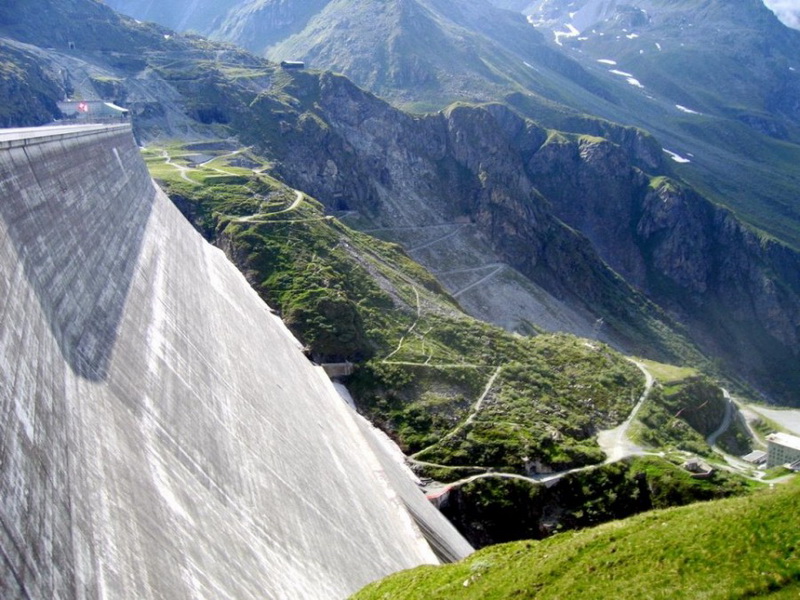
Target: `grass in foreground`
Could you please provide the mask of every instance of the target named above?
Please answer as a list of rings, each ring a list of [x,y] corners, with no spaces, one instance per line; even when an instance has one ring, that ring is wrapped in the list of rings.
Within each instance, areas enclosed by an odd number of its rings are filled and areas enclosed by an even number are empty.
[[[800,533],[796,521],[800,508],[800,487],[797,480],[785,486],[745,497],[699,504],[653,512],[579,532],[560,534],[540,542],[520,542],[489,547],[456,564],[439,567],[422,567],[397,574],[369,586],[354,596],[355,600],[454,599],[590,598],[595,599],[719,599],[773,596],[783,598],[797,597],[800,587]]]
[[[555,483],[545,484],[514,479],[494,478],[477,479],[451,490],[441,510],[475,548],[525,539],[543,539],[555,532],[583,529],[648,511],[748,494],[765,486],[719,469],[706,479],[697,479],[680,466],[658,456],[631,458],[596,468],[567,474]]]

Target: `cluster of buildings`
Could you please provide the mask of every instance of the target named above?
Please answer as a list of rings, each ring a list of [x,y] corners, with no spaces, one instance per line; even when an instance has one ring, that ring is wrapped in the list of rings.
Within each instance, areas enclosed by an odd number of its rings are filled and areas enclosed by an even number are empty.
[[[774,433],[766,436],[767,446],[767,451],[755,451],[743,457],[744,460],[753,464],[765,465],[766,469],[778,466],[784,466],[794,471],[800,471],[800,437],[784,433]]]

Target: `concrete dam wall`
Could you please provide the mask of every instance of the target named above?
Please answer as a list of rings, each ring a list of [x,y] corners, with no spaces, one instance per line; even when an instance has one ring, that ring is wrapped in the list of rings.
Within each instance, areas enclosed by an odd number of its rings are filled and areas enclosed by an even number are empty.
[[[296,341],[220,251],[207,244],[152,182],[127,126],[83,126],[0,132],[0,554],[0,598],[341,598],[389,572],[468,554],[470,546],[428,502],[337,393],[321,368],[312,366],[300,352]]]

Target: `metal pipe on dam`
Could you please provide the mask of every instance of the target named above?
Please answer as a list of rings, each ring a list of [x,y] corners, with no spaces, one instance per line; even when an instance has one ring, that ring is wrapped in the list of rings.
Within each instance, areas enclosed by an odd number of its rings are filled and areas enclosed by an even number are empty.
[[[0,598],[340,598],[393,571],[470,553],[469,546],[390,461],[338,395],[322,370],[311,365],[298,349],[296,341],[220,251],[206,243],[151,180],[127,126],[86,126],[0,131],[0,531]]]

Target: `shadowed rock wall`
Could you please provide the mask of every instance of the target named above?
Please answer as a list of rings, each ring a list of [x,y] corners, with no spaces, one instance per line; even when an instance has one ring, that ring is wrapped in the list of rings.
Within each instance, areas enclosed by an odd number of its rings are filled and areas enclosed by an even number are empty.
[[[425,500],[373,453],[369,432],[361,429],[321,369],[310,365],[291,336],[219,250],[207,245],[152,183],[128,127],[91,127],[0,133],[0,563],[0,597],[222,598],[338,598],[387,573],[437,559],[420,529],[448,550],[438,555],[462,556],[470,548],[440,515],[425,510]]]

